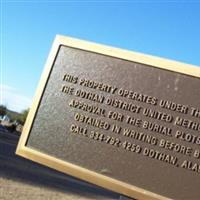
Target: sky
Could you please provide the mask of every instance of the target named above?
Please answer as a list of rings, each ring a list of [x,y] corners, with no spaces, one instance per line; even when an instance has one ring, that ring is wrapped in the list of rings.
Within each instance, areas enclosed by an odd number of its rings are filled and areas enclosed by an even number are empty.
[[[0,12],[1,18],[1,39],[0,43],[1,47],[1,100],[0,104],[6,105],[9,109],[20,112],[30,106],[46,60],[56,34],[60,34],[120,48],[175,60],[194,65],[200,66],[200,0],[193,1],[189,0],[183,1],[179,0],[173,1],[156,0],[136,1],[65,1],[17,1],[1,0],[1,8]]]

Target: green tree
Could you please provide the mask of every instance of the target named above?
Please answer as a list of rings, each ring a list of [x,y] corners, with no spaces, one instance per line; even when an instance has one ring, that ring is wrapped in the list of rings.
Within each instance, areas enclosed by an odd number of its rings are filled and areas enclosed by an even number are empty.
[[[0,105],[0,116],[2,116],[6,115],[7,111],[7,107],[3,105]]]
[[[24,110],[23,110],[20,117],[20,121],[22,122],[23,125],[25,123],[27,116],[29,112],[29,108]]]

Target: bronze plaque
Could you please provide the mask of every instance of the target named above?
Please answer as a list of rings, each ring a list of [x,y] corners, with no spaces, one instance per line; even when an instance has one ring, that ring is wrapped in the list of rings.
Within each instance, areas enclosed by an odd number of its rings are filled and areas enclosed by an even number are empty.
[[[52,48],[21,137],[17,150],[17,154],[50,167],[100,186],[137,199],[175,199],[200,200],[200,69],[197,67],[163,59],[96,44],[84,41],[61,36],[57,36]]]

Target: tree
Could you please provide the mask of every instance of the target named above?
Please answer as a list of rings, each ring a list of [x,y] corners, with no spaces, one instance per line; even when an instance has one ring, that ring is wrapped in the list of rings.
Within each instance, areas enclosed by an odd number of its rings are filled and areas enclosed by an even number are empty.
[[[29,111],[29,107],[28,109],[23,110],[20,117],[20,121],[22,122],[23,125],[25,122]]]
[[[2,116],[6,115],[7,111],[7,107],[3,105],[0,105],[0,116]]]

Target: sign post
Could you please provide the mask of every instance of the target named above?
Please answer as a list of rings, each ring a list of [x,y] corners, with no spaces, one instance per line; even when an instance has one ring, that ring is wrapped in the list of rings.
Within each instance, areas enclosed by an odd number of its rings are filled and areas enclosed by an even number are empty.
[[[148,199],[200,199],[200,193],[200,105],[200,69],[194,66],[119,49],[61,36],[57,36],[53,45],[42,76],[17,149],[17,154],[34,161],[108,189],[129,197],[143,200]]]

